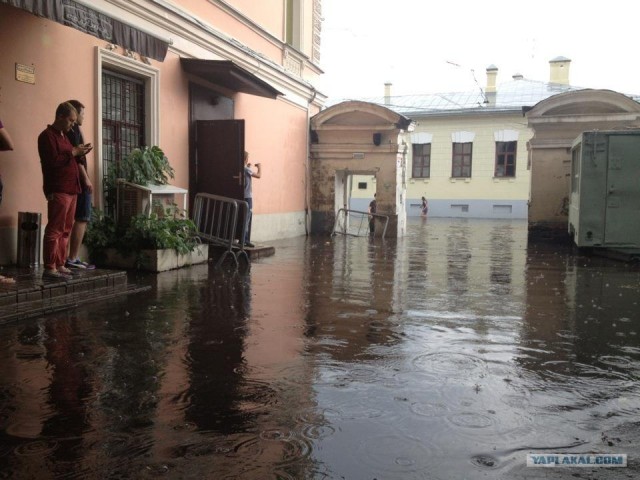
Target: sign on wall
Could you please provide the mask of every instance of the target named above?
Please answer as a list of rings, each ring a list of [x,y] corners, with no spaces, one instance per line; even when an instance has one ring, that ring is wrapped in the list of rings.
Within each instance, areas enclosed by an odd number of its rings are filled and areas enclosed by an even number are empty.
[[[35,84],[35,67],[17,63],[15,65],[15,77],[17,81],[19,81],[31,84]]]

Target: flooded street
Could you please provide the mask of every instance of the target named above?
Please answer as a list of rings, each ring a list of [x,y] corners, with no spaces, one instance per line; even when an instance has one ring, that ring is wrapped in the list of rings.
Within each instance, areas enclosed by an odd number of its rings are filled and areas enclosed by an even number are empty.
[[[410,218],[407,237],[396,241],[364,238],[297,238],[275,242],[276,256],[256,260],[247,275],[216,271],[206,265],[130,279],[152,285],[152,291],[0,327],[0,478],[27,479],[69,478],[320,479],[430,479],[639,478],[640,469],[640,268],[611,260],[573,255],[564,246],[528,245],[525,221],[507,221]],[[526,453],[627,453],[628,468],[527,468]]]

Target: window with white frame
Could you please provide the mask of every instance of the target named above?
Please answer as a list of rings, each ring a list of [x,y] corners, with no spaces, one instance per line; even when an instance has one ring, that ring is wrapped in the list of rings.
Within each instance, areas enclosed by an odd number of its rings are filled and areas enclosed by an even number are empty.
[[[473,144],[469,142],[463,143],[453,143],[452,166],[452,178],[470,178],[472,169],[472,148]]]
[[[412,148],[412,178],[430,178],[431,145],[433,134],[426,132],[413,132],[410,137]]]
[[[496,142],[495,176],[496,177],[515,177],[516,169],[516,164],[517,142],[513,141],[508,142]]]
[[[98,95],[99,100],[97,116],[99,137],[96,141],[96,170],[104,181],[99,183],[95,197],[97,205],[108,211],[114,207],[114,199],[107,198],[103,183],[107,176],[110,165],[116,164],[135,147],[159,145],[159,70],[153,67],[111,51],[97,47],[98,63],[97,61]]]
[[[423,144],[412,144],[412,178],[430,178],[431,143],[427,143]]]
[[[518,131],[514,130],[501,130],[495,132],[494,136],[496,148],[495,153],[495,163],[494,176],[500,178],[512,178],[516,176],[516,167],[517,149]]]
[[[473,143],[475,136],[474,132],[462,131],[453,132],[451,136],[452,140],[452,178],[470,178],[472,174],[472,163]]]

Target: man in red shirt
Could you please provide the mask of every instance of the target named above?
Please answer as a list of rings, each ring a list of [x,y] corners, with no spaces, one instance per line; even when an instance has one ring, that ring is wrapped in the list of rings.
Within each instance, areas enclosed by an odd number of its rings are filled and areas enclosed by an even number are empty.
[[[81,191],[78,162],[78,157],[86,154],[92,147],[81,145],[73,147],[65,134],[71,129],[77,120],[77,112],[71,104],[64,102],[57,107],[54,123],[50,125],[38,136],[38,148],[43,176],[43,188],[48,204],[48,222],[45,229],[43,244],[44,278],[67,279],[71,277],[71,272],[65,265],[67,245],[74,218],[77,196]]]

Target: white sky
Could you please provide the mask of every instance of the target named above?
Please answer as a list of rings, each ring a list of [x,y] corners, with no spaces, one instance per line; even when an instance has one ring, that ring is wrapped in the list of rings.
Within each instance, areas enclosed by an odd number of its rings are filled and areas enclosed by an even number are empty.
[[[640,0],[609,0],[605,2],[569,0],[536,0],[525,2],[514,0],[409,0],[382,1],[370,0],[322,0],[322,35],[321,66],[325,73],[321,78],[321,91],[331,98],[357,98],[383,95],[385,81],[393,82],[392,95],[462,91],[477,88],[474,75],[482,89],[486,83],[486,67],[492,64],[498,67],[498,85],[518,73],[531,80],[549,81],[549,60],[561,56],[571,59],[570,84],[590,88],[606,88],[625,93],[640,93]]]

